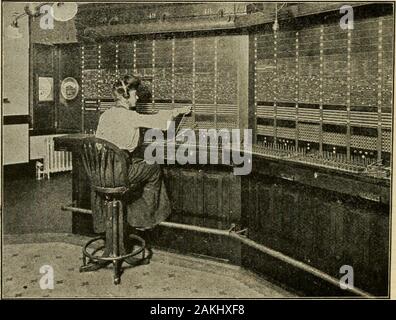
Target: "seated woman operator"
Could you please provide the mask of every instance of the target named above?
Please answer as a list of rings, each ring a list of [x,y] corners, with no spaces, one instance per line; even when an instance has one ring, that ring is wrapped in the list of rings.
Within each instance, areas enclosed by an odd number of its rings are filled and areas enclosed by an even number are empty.
[[[138,147],[140,140],[139,128],[156,128],[164,130],[168,129],[168,122],[180,114],[187,114],[191,111],[190,107],[177,108],[172,110],[165,110],[151,115],[139,114],[136,110],[136,102],[138,98],[136,93],[140,83],[138,78],[126,75],[124,79],[116,81],[113,87],[113,94],[116,104],[115,106],[105,111],[100,118],[96,133],[96,137],[106,140],[127,151],[130,155],[129,180],[131,184],[137,184],[142,185],[143,189],[141,197],[127,205],[128,211],[127,220],[132,227],[140,229],[149,229],[166,219],[171,212],[170,202],[166,192],[162,176],[161,167],[157,164],[149,164],[145,162],[143,158],[133,153]],[[101,232],[104,230],[97,224],[96,232]],[[103,224],[104,220],[98,218],[97,223]]]

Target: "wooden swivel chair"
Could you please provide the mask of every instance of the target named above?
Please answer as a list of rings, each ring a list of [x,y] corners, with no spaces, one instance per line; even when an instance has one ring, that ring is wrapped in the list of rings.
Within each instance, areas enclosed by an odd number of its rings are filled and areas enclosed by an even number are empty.
[[[133,234],[127,235],[126,208],[126,199],[137,186],[131,186],[128,179],[129,157],[127,153],[108,141],[94,137],[90,137],[83,140],[81,148],[81,155],[83,164],[90,181],[92,191],[99,197],[104,206],[100,208],[105,214],[105,234],[92,239],[85,244],[83,248],[83,265],[79,272],[94,271],[107,266],[112,262],[114,273],[114,284],[120,284],[123,261],[130,263],[132,257],[142,253],[142,262],[148,263],[145,260],[145,241],[139,236]],[[104,240],[105,244],[88,253],[88,247],[99,240]],[[130,243],[127,243],[133,239],[138,245],[136,250],[129,250]],[[103,249],[106,254],[99,256],[94,254]],[[99,208],[92,207],[93,216]]]

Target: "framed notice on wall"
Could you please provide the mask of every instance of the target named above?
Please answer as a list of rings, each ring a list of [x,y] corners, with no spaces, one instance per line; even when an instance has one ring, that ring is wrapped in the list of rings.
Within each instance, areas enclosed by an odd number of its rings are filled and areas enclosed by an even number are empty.
[[[64,79],[61,84],[61,93],[64,99],[68,100],[72,100],[76,98],[78,94],[79,90],[79,85],[76,79],[75,79],[71,77],[68,77]]]
[[[53,78],[51,77],[39,77],[38,85],[39,87],[38,93],[39,97],[39,101],[53,101]]]

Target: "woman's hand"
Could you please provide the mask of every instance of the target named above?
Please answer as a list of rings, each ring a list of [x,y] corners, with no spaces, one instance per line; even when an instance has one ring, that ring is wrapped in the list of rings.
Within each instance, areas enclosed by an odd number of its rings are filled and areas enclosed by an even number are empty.
[[[190,113],[192,109],[191,106],[184,106],[186,107],[182,107],[174,109],[174,114],[179,115],[179,114],[183,114],[186,115]]]

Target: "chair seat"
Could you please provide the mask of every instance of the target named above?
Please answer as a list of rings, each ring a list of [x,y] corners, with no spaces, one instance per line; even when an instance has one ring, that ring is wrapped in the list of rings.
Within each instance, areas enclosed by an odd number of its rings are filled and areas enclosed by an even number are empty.
[[[101,193],[107,195],[122,195],[130,191],[130,188],[125,186],[115,187],[108,187],[94,186],[95,185],[91,186],[92,190],[97,191],[95,192]]]

